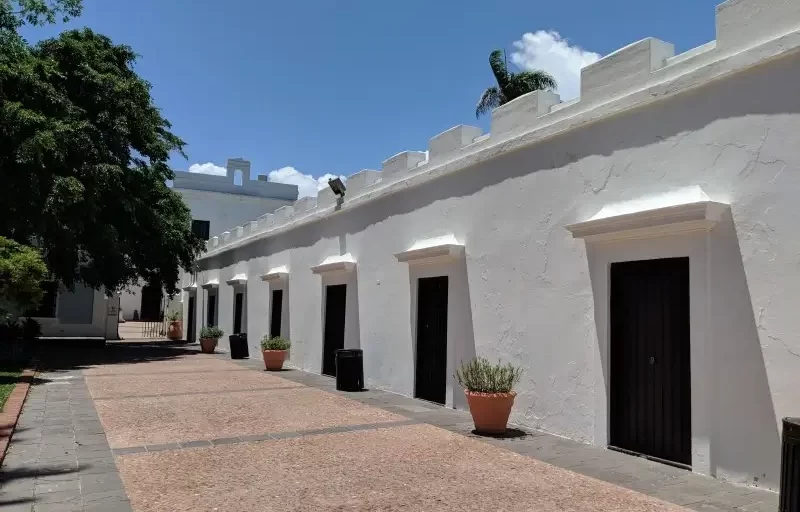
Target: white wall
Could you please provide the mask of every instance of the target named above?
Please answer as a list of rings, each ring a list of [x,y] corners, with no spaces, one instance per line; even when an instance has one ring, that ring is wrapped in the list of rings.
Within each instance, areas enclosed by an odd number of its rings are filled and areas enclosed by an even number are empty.
[[[192,218],[196,220],[205,220],[210,222],[210,234],[214,235],[241,225],[249,220],[271,212],[280,207],[291,204],[290,200],[268,198],[252,195],[236,195],[231,193],[175,188],[191,211]],[[141,311],[141,286],[132,286],[120,293],[120,301],[124,319],[128,321],[133,319],[135,310]],[[188,305],[184,305],[184,318],[188,313]]]
[[[176,188],[175,191],[179,193],[191,211],[193,219],[210,221],[210,232],[212,236],[234,228],[241,225],[247,221],[273,211],[278,208],[293,203],[288,200],[267,198],[255,196],[233,194],[199,190],[181,189]]]
[[[141,292],[142,286],[138,285],[129,287],[122,291],[119,295],[120,307],[122,310],[123,315],[122,316],[124,320],[129,321],[133,320],[135,310],[141,313]]]
[[[269,269],[284,265],[289,267],[291,364],[316,373],[322,368],[322,278],[309,270],[327,257],[349,253],[356,259],[358,342],[363,349],[367,384],[411,395],[414,387],[414,279],[424,274],[450,275],[448,376],[457,360],[475,354],[523,365],[524,373],[512,418],[515,423],[602,446],[607,442],[608,406],[606,394],[607,263],[614,261],[682,255],[691,257],[692,299],[691,357],[694,471],[774,489],[778,486],[780,417],[800,414],[800,332],[797,325],[800,239],[795,220],[800,217],[800,145],[800,98],[794,85],[800,80],[800,33],[781,34],[733,43],[728,38],[660,70],[669,47],[649,41],[599,63],[626,70],[616,88],[603,84],[584,90],[582,101],[557,108],[534,93],[502,108],[499,132],[436,159],[437,164],[397,170],[396,157],[374,185],[349,190],[343,205],[334,207],[322,197],[315,209],[268,222],[250,235],[218,241],[201,261],[200,282],[217,277],[220,283],[220,327],[231,330],[232,292],[224,281],[241,272],[248,274],[248,329],[252,351],[269,326],[269,285],[257,278]],[[605,205],[698,185],[714,200],[730,204],[730,214],[709,233],[658,237],[643,241],[598,245],[574,239],[564,226],[591,218]],[[414,269],[394,257],[417,241],[451,234],[465,246],[467,256],[438,268]],[[789,17],[796,12],[779,0],[736,0],[773,19],[782,8]],[[447,405],[464,406],[451,378]],[[615,81],[618,74],[597,72],[591,74]],[[726,10],[726,30],[737,23]]]
[[[63,323],[59,318],[59,311],[63,302],[72,299],[73,294],[65,289],[59,292],[56,307],[56,316],[51,318],[35,318],[42,325],[42,337],[65,337],[118,339],[118,311],[119,303],[116,297],[108,298],[102,290],[94,290],[94,300],[91,307],[91,323]]]

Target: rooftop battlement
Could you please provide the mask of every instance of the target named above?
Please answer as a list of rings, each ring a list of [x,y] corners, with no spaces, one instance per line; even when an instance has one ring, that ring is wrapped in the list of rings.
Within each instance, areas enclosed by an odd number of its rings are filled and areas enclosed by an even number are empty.
[[[261,197],[275,199],[293,201],[297,200],[298,194],[298,186],[268,181],[266,176],[260,174],[255,180],[250,178],[251,163],[241,158],[231,158],[226,161],[226,176],[180,171],[175,173],[173,184],[173,189],[195,190]],[[234,181],[237,170],[241,172],[241,185],[236,185]]]
[[[351,208],[406,188],[419,185],[515,149],[540,142],[555,135],[637,107],[649,104],[739,72],[768,60],[800,49],[800,1],[774,0],[729,0],[716,7],[716,40],[675,56],[673,44],[652,38],[647,38],[624,47],[583,68],[581,72],[581,97],[565,103],[552,91],[535,91],[493,110],[490,134],[483,134],[478,127],[458,125],[430,139],[427,151],[403,151],[382,162],[381,171],[363,170],[348,178],[346,197],[339,205],[330,189],[322,190],[317,199],[305,198],[234,230],[212,238],[207,243],[205,258],[239,245],[285,231],[298,225],[319,220],[344,208]]]

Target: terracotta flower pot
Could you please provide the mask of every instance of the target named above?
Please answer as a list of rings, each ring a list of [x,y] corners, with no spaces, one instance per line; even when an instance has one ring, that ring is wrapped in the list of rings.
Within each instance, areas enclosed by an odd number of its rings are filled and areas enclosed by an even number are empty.
[[[465,390],[471,414],[477,431],[481,433],[494,434],[503,434],[506,430],[507,424],[516,394],[514,391],[507,393],[490,393],[472,392]]]
[[[263,356],[266,369],[275,371],[277,370],[281,370],[286,357],[287,351],[285,350],[262,350]]]
[[[214,338],[200,338],[201,352],[204,353],[209,354],[214,353],[217,346],[218,339]]]
[[[178,320],[170,322],[168,327],[167,338],[171,340],[179,340],[183,338],[182,322]]]

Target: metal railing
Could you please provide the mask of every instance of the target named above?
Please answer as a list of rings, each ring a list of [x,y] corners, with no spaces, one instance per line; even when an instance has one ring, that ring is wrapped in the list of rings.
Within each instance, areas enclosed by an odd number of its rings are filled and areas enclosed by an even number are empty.
[[[145,321],[141,322],[141,338],[165,338],[167,333],[168,322],[164,319],[156,321]]]
[[[162,296],[161,302],[159,307],[158,320],[154,320],[150,319],[141,321],[141,338],[166,338],[168,325],[169,323],[166,318],[165,312],[167,308],[167,299]]]

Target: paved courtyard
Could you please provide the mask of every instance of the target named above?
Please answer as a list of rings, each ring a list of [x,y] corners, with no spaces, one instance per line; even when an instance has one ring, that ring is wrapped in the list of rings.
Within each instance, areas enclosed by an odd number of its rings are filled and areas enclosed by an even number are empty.
[[[458,510],[604,511],[735,510],[756,512],[777,510],[777,495],[760,490],[735,486],[648,461],[584,445],[542,433],[517,431],[504,440],[474,436],[469,414],[378,390],[355,393],[337,393],[332,379],[297,371],[266,373],[259,359],[231,362],[226,355],[202,355],[192,347],[127,342],[96,349],[49,351],[40,377],[29,396],[0,475],[0,511],[275,511]]]

